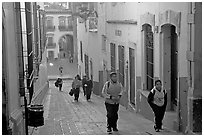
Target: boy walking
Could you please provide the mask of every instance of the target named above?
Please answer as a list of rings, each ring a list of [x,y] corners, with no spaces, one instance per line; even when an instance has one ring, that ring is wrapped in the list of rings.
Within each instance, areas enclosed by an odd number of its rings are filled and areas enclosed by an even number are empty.
[[[104,86],[102,90],[102,95],[104,96],[105,100],[105,105],[107,112],[107,132],[111,133],[113,128],[113,131],[118,131],[117,126],[118,114],[119,106],[119,102],[122,95],[123,89],[122,84],[117,81],[117,74],[115,72],[111,72],[110,75],[110,80],[105,83]]]

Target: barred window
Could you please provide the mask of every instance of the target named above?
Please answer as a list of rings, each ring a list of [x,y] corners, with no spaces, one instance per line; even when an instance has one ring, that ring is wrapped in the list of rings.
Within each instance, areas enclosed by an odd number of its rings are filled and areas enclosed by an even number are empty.
[[[154,70],[153,69],[154,65],[153,58],[153,35],[152,28],[149,24],[145,24],[144,26],[143,24],[144,35],[145,57],[145,63],[146,67],[145,65],[146,75],[145,73],[146,77],[146,88],[147,90],[151,90],[153,88],[154,84],[153,85],[154,78],[153,74]]]

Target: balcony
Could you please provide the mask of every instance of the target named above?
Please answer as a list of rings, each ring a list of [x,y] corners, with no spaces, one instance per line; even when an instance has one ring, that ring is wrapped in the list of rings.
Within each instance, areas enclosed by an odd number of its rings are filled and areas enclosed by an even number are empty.
[[[51,49],[56,48],[56,43],[48,43],[47,45],[47,49]]]
[[[66,26],[59,25],[58,27],[59,31],[73,31],[73,26],[72,25]]]
[[[73,31],[73,26],[72,25],[68,25],[68,29],[67,27],[68,31]]]
[[[98,18],[96,17],[89,17],[89,32],[97,32],[98,30]]]
[[[55,31],[55,26],[47,26],[46,29],[47,32],[51,32]]]

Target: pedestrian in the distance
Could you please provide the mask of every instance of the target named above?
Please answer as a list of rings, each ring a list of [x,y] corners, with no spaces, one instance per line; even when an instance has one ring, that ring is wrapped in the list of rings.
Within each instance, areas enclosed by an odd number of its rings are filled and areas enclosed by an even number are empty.
[[[61,65],[59,68],[60,76],[62,76],[63,72],[63,67]]]
[[[74,98],[75,96],[74,101],[75,101],[79,102],[78,101],[80,90],[81,85],[82,87],[81,79],[79,75],[77,75],[73,81],[72,84],[72,88],[74,91]]]
[[[91,79],[90,80],[88,76],[86,76],[85,89],[86,93],[86,97],[87,101],[90,101],[92,91],[93,87],[93,83]]]
[[[70,55],[69,59],[70,63],[73,63],[73,57],[70,53]]]
[[[162,121],[164,117],[165,112],[167,103],[167,96],[166,89],[165,91],[162,87],[162,83],[161,80],[157,80],[156,79],[155,84],[154,88],[151,91],[148,96],[148,102],[154,113],[155,117],[155,123],[154,128],[156,132],[159,132],[162,128]]]
[[[85,97],[86,93],[85,89],[86,90],[85,86],[86,88],[85,84],[86,86],[86,80],[87,82],[86,75],[84,75],[82,81],[82,87],[83,89],[84,95]]]
[[[110,80],[105,83],[102,90],[102,93],[105,99],[105,105],[107,112],[107,132],[111,133],[113,128],[113,131],[118,131],[117,124],[118,117],[119,103],[121,97],[123,92],[123,88],[122,84],[117,81],[117,76],[116,72],[111,72],[110,75]]]
[[[61,78],[58,78],[56,82],[57,82],[59,89],[59,91],[62,91],[62,87],[63,81]]]

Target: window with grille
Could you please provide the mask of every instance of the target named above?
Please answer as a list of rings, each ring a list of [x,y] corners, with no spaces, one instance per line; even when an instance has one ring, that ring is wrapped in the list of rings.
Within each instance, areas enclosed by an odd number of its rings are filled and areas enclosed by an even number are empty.
[[[150,25],[146,24],[143,26],[144,34],[144,42],[146,58],[145,57],[145,62],[146,68],[145,66],[146,72],[146,86],[147,90],[151,90],[152,89],[154,85],[153,83],[154,79],[153,72],[154,72],[153,69],[154,65],[153,67],[154,64],[153,59],[153,36],[152,27]]]

